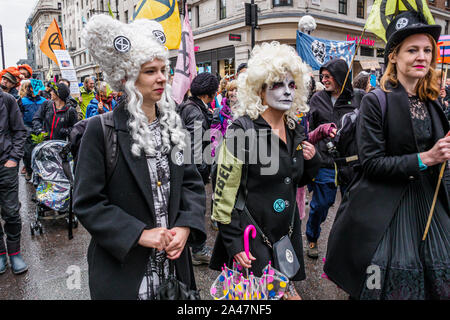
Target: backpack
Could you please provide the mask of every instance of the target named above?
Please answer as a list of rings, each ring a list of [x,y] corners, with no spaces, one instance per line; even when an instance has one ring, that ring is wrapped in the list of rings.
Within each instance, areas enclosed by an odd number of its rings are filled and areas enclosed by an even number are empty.
[[[88,119],[81,120],[75,124],[70,134],[69,140],[70,144],[70,150],[73,156],[74,160],[74,166],[75,168],[78,156],[79,148],[86,128],[89,120],[100,117],[103,133],[104,138],[105,154],[106,172],[107,182],[111,177],[116,165],[118,156],[118,151],[117,132],[114,126],[113,112],[108,112],[103,114],[94,116]]]
[[[340,121],[340,128],[335,137],[334,140],[338,153],[341,157],[334,159],[338,166],[348,165],[352,164],[358,160],[358,149],[356,143],[356,124],[361,110],[357,107],[355,110],[344,115],[342,117]],[[384,119],[386,111],[386,93],[378,88],[372,91],[377,98],[381,109],[383,125],[384,125]],[[354,91],[359,95],[359,91]],[[360,97],[359,102],[362,100]]]

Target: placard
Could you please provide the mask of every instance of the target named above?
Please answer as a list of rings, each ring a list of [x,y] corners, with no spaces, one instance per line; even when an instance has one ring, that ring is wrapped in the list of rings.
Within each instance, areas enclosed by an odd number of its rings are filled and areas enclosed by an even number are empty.
[[[61,73],[61,77],[70,81],[70,93],[73,95],[80,95],[80,91],[79,89],[77,76],[73,65],[72,58],[67,50],[54,50],[55,55],[59,65]]]

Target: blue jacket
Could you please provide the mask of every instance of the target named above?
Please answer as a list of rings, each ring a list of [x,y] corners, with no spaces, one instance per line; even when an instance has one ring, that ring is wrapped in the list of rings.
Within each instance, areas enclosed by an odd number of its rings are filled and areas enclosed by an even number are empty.
[[[48,101],[46,99],[40,96],[32,97],[26,96],[22,98],[23,110],[23,120],[25,125],[29,127],[32,127],[32,120],[35,113],[45,101]]]
[[[94,116],[99,114],[98,111],[98,102],[97,98],[93,98],[89,104],[86,109],[86,119]],[[111,104],[111,111],[112,109],[113,111],[117,104],[117,103],[114,99],[112,99]],[[105,112],[109,112],[110,110],[108,110],[105,106],[104,109]]]

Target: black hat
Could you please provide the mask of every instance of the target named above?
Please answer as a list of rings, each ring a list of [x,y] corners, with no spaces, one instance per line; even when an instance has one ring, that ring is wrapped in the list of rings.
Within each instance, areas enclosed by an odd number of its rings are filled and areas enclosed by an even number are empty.
[[[66,101],[70,94],[70,90],[68,86],[66,84],[62,83],[54,84],[53,82],[52,85],[50,87],[54,90],[56,94],[61,100]]]
[[[429,25],[422,13],[411,11],[407,11],[399,14],[391,22],[386,29],[386,33],[387,45],[386,43],[384,58],[386,66],[387,64],[389,55],[394,48],[406,38],[412,35],[422,33],[430,34],[435,40],[437,43],[441,32],[441,25]]]
[[[204,95],[206,94],[211,96],[215,94],[218,90],[219,84],[217,77],[210,73],[206,72],[202,73],[201,73],[194,78],[191,84],[190,90],[193,96],[197,96]]]

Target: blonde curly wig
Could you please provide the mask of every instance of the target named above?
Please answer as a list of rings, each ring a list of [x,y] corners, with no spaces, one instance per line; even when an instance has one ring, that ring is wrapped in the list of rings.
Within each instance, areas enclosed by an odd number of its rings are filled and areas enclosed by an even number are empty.
[[[296,52],[295,49],[288,45],[275,42],[263,43],[254,47],[248,62],[248,68],[246,72],[239,75],[237,82],[238,84],[237,97],[240,105],[235,114],[235,118],[245,115],[248,115],[251,119],[255,119],[269,107],[262,104],[261,94],[264,87],[269,86],[276,82],[282,81],[288,71],[293,75],[296,86],[295,95],[291,108],[285,112],[285,118],[289,128],[294,130],[296,121],[296,113],[310,111],[306,103],[308,95],[307,85],[310,78],[308,66],[303,62]]]
[[[143,153],[148,156],[156,156],[156,147],[152,141],[147,117],[142,109],[143,98],[141,93],[136,89],[135,83],[139,75],[142,65],[155,59],[160,59],[166,63],[166,79],[170,68],[168,57],[168,51],[156,36],[165,33],[159,22],[145,19],[139,19],[129,24],[125,24],[107,15],[96,15],[91,18],[82,31],[82,39],[90,54],[104,73],[106,80],[114,90],[126,92],[127,102],[126,108],[131,115],[128,124],[133,142],[131,149],[134,156],[139,156]],[[171,148],[171,142],[182,150],[185,146],[184,134],[181,120],[175,110],[176,106],[171,96],[170,86],[166,84],[166,89],[161,99],[157,104],[161,126],[162,140],[162,150],[166,155]],[[122,52],[116,49],[114,44],[115,39],[120,36],[127,38],[130,43],[128,51]]]

